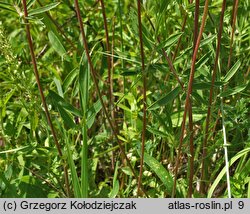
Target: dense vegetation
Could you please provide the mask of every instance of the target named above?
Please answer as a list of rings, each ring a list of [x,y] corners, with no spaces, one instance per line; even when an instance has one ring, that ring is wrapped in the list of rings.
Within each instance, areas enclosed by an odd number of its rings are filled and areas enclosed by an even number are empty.
[[[0,6],[0,197],[7,197],[250,197],[250,124],[249,95],[250,23],[249,19],[250,1],[200,0],[146,0],[142,1],[118,0],[55,1],[43,0],[1,0]]]

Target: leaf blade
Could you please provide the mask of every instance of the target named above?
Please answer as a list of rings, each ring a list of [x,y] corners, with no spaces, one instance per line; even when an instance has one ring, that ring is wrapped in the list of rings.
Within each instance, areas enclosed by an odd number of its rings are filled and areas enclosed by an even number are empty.
[[[153,103],[153,104],[149,106],[148,110],[154,110],[160,107],[165,105],[174,100],[177,95],[178,95],[181,90],[181,87],[177,86],[179,87],[177,87],[171,91],[166,95],[161,98]]]
[[[224,82],[228,82],[235,74],[238,70],[240,68],[241,62],[238,60],[231,68],[227,73],[223,79]]]
[[[52,3],[50,4],[39,8],[33,9],[29,11],[29,16],[40,14],[48,11],[56,7],[61,3],[59,2],[54,2],[56,3]]]

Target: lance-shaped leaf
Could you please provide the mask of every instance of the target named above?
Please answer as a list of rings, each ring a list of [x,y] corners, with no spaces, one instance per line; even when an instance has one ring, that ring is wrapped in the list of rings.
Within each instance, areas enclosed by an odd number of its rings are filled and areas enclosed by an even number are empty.
[[[150,106],[149,106],[148,110],[153,110],[165,105],[169,103],[175,99],[180,92],[181,91],[181,87],[178,86],[166,95],[161,98],[155,102]]]
[[[62,57],[62,61],[65,57],[66,61],[70,61],[70,59],[66,52],[65,48],[64,47],[57,36],[51,31],[50,30],[48,34],[49,40],[53,48],[59,55],[60,56]]]
[[[29,16],[35,15],[46,12],[56,7],[61,3],[59,2],[54,2],[56,3],[52,3],[48,5],[38,8],[34,9],[29,11]]]
[[[223,81],[226,83],[233,77],[238,70],[241,64],[240,61],[237,61],[231,68],[227,73],[224,78]]]
[[[172,191],[173,185],[173,177],[167,169],[163,167],[164,166],[153,157],[149,155],[149,154],[145,152],[144,155],[144,160],[145,162],[150,168],[158,177],[162,182],[166,188],[167,193],[170,195]],[[138,149],[137,151],[139,154],[140,156],[140,152]],[[176,194],[179,195],[179,193]]]
[[[158,47],[157,46],[157,50],[161,51],[163,47],[164,49],[167,48],[168,48],[175,44],[183,33],[181,32],[182,33],[177,33],[172,35],[166,40],[160,43]]]

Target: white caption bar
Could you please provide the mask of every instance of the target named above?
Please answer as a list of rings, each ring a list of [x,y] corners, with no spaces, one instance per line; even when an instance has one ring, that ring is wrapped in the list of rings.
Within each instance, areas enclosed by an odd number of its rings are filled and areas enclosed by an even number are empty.
[[[155,214],[199,214],[222,214],[220,213],[229,214],[250,214],[250,199],[135,199],[105,199],[101,198],[93,199],[50,199],[46,198],[36,199],[7,199],[2,198],[0,201],[0,214],[7,214],[11,213],[24,214],[38,214],[42,213],[51,214],[49,213],[57,214],[72,213],[76,214],[80,213],[89,214],[104,214],[108,213],[121,214],[148,214],[146,213]]]

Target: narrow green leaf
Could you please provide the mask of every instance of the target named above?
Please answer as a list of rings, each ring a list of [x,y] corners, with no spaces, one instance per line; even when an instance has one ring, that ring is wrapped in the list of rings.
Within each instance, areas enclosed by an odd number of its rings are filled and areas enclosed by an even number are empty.
[[[128,166],[120,168],[122,169],[122,170],[126,175],[133,176],[133,174],[131,170]]]
[[[145,152],[144,155],[144,159],[145,163],[149,166],[152,171],[154,171],[159,178],[162,182],[166,188],[167,191],[169,195],[171,194],[173,186],[173,178],[172,176],[167,169],[164,168],[163,165],[158,162],[155,158],[150,156],[149,154]],[[141,153],[139,152],[141,151],[137,150],[139,154]]]
[[[150,32],[147,27],[146,28],[142,22],[142,30],[143,42],[146,47],[150,50],[154,49],[153,48],[153,44],[154,44],[153,38]]]
[[[88,101],[89,79],[90,73],[87,62],[87,58],[85,54],[86,53],[83,53],[79,67],[79,87],[81,99],[81,108],[84,116],[87,112],[88,105]]]
[[[216,37],[216,35],[212,35],[207,37],[201,41],[200,46],[201,47],[207,44],[211,44],[212,42]]]
[[[59,105],[57,107],[62,118],[66,127],[70,128],[74,128],[76,125],[73,120],[71,116]]]
[[[207,198],[211,198],[213,194],[213,193],[220,181],[222,179],[226,172],[226,167],[224,167],[220,172],[219,174],[213,183],[208,192]],[[237,153],[229,162],[229,166],[232,166],[233,163],[243,156],[250,152],[250,148],[247,148]]]
[[[82,128],[82,133],[83,139],[82,137],[83,144],[81,154],[81,180],[82,196],[84,197],[88,197],[89,180],[88,163],[88,145],[87,140],[88,142],[87,129],[88,129],[87,124],[87,114],[89,103],[89,84],[90,70],[87,61],[87,57],[85,53],[85,51],[82,55],[81,60],[79,66],[79,82],[80,100],[81,108],[83,113],[82,122],[83,127]]]
[[[69,103],[64,99],[53,91],[49,90],[48,98],[52,98],[51,99],[53,103],[56,107],[60,106],[67,110],[76,116],[81,117],[82,117],[82,115],[81,111],[80,111]]]
[[[35,15],[46,12],[56,7],[61,3],[59,2],[54,2],[56,3],[52,3],[48,5],[35,9],[30,10],[29,12],[29,16]]]
[[[18,148],[2,151],[0,153],[0,154],[13,153],[24,150],[28,148],[30,148],[30,146],[26,146]]]
[[[66,133],[64,133],[64,137],[66,140],[67,156],[67,160],[71,174],[71,176],[73,187],[74,193],[74,197],[79,198],[81,198],[82,197],[80,184],[76,169],[76,166],[73,159],[73,152],[71,150],[71,146],[69,142],[69,137],[66,136]]]
[[[119,191],[119,180],[117,180],[118,171],[119,167],[119,161],[116,162],[115,170],[113,178],[113,188],[109,195],[110,198],[115,198]]]
[[[160,43],[158,47],[157,48],[158,52],[160,49],[160,52],[163,47],[165,49],[170,47],[175,44],[182,35],[184,33],[180,32],[182,33],[177,33],[172,35],[166,40]]]
[[[166,95],[155,102],[150,106],[149,105],[148,110],[153,110],[165,105],[169,103],[175,99],[180,92],[181,91],[181,87],[177,87],[174,89]]]
[[[173,127],[177,127],[181,126],[182,122],[183,113],[185,112],[181,111],[177,111],[179,112],[175,112],[171,115],[172,125]],[[206,117],[206,112],[197,112],[195,109],[193,112],[193,121],[195,122],[199,121],[204,118]],[[188,122],[188,118],[186,118],[186,122]]]
[[[37,0],[32,0],[28,1],[27,5],[27,9],[28,9],[34,5],[36,1]]]
[[[67,91],[70,85],[72,85],[74,80],[76,77],[78,73],[78,71],[75,67],[66,77],[63,83],[63,87],[62,85],[64,91]]]
[[[11,97],[13,96],[16,90],[15,88],[13,89],[5,95],[4,100],[3,98],[3,105],[6,105]],[[2,101],[1,103],[2,100],[0,100],[0,107],[2,107]]]
[[[115,198],[117,195],[119,191],[119,182],[117,179],[114,183],[113,188],[109,195],[109,198]]]
[[[159,11],[160,14],[164,12],[167,8],[167,7],[169,4],[169,0],[165,0],[163,1],[159,1],[160,4]]]
[[[223,79],[223,81],[227,83],[235,74],[238,70],[241,64],[242,63],[238,60],[231,68],[227,73]]]
[[[14,8],[13,5],[12,5],[8,3],[2,2],[0,2],[0,7],[1,9],[9,11],[15,13],[17,16],[17,12]]]
[[[102,108],[102,106],[99,98],[98,101],[94,103],[92,107],[88,109],[87,116],[87,127],[90,128],[91,128],[91,127],[93,124],[95,120],[96,116]],[[106,97],[103,97],[104,102],[106,99]]]
[[[244,90],[247,86],[248,85],[240,85],[242,86],[238,86],[232,89],[226,89],[226,91],[224,91],[218,96],[222,97],[225,97],[233,95],[238,93]]]
[[[48,34],[49,40],[53,48],[59,55],[60,56],[62,57],[62,61],[65,57],[66,61],[70,61],[70,59],[66,52],[65,48],[64,47],[56,35],[51,31],[50,30]]]
[[[135,67],[131,68],[125,68],[121,69],[122,73],[120,74],[123,76],[132,76],[136,75],[141,72],[141,67]]]
[[[56,85],[58,93],[61,97],[65,97],[64,96],[61,83],[60,80],[55,77],[53,79]]]
[[[210,51],[203,56],[196,64],[196,66],[197,70],[201,67],[208,61],[212,54],[212,50]]]
[[[209,90],[211,87],[211,82],[196,82],[198,83],[194,83],[193,86],[193,90]],[[219,87],[224,85],[224,82],[215,82],[214,85],[214,87],[218,87],[219,89]]]
[[[168,137],[169,136],[165,133],[159,130],[148,126],[147,129],[147,130],[153,134],[164,138],[164,137]]]

